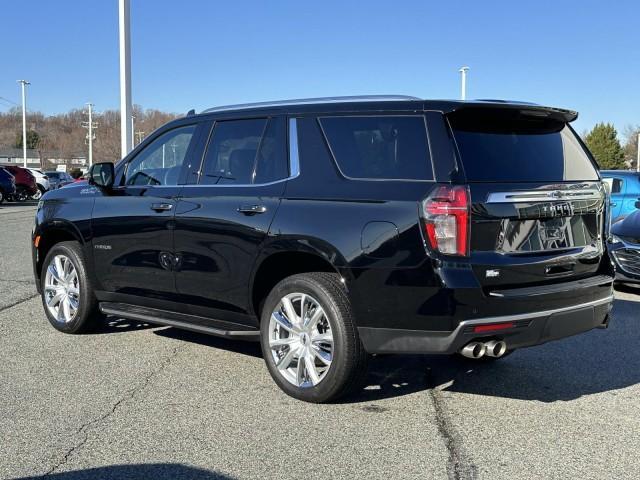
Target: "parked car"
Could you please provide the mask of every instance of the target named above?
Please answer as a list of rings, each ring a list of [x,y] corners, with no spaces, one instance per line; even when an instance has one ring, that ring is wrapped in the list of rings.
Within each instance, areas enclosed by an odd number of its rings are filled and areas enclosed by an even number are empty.
[[[268,370],[279,387],[292,397],[312,402],[328,402],[359,386],[366,371],[368,354],[391,353],[459,354],[472,359],[499,359],[509,352],[608,325],[612,301],[613,267],[606,253],[605,190],[592,157],[570,126],[577,112],[522,103],[430,101],[410,97],[356,98],[351,97],[220,107],[172,121],[149,136],[118,164],[98,163],[91,168],[89,185],[71,186],[47,193],[37,211],[32,244],[34,273],[48,321],[61,332],[76,333],[95,327],[100,313],[236,339],[260,340]]]
[[[640,283],[640,209],[640,201],[636,201],[636,210],[622,220],[616,223],[612,226],[611,231],[609,251],[616,266],[616,280],[620,282],[629,283]]]
[[[2,167],[0,167],[0,204],[9,198],[16,194],[15,179],[11,173],[10,173]]]
[[[74,179],[66,172],[56,171],[49,171],[45,173],[48,176],[52,190],[60,188],[68,184],[73,183]]]
[[[18,201],[25,201],[30,197],[34,195],[38,192],[37,184],[34,176],[28,169],[14,165],[12,165],[3,167],[13,175],[15,179],[16,191],[12,198]]]
[[[48,176],[39,169],[30,168],[29,170],[35,178],[38,190],[32,197],[35,200],[39,200],[43,194],[50,189],[50,184]]]
[[[636,204],[640,199],[640,172],[617,170],[604,170],[600,172],[603,179],[611,186],[611,212],[612,222],[614,223],[632,213],[637,209]]]

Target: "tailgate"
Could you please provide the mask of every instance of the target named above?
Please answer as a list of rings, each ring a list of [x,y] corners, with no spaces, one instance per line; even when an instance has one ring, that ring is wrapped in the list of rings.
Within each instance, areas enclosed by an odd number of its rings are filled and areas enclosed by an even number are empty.
[[[457,110],[447,116],[471,195],[471,217],[470,252],[472,267],[480,283],[489,289],[517,287],[574,280],[596,274],[603,256],[604,216],[605,193],[594,163],[585,147],[563,118],[552,112],[524,107],[504,109],[494,107]]]

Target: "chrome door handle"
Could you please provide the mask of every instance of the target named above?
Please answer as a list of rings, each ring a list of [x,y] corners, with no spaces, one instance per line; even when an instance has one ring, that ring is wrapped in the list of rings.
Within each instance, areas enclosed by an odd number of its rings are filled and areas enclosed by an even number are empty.
[[[171,210],[173,208],[173,204],[169,203],[154,203],[151,205],[151,209],[158,212]]]
[[[246,215],[253,215],[258,214],[265,213],[267,210],[266,206],[262,205],[246,205],[238,207],[238,212],[242,213]]]

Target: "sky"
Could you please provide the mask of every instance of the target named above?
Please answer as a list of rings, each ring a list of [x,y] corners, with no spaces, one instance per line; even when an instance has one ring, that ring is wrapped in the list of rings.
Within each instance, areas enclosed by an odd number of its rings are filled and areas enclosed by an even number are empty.
[[[574,126],[580,133],[601,121],[612,122],[621,133],[627,125],[640,125],[640,0],[613,1],[441,1],[281,1],[131,0],[132,101],[144,107],[176,112],[198,111],[212,106],[257,101],[339,95],[385,94],[407,94],[425,98],[460,98],[460,66],[469,65],[467,98],[520,100],[573,109],[581,113]],[[0,113],[21,102],[17,79],[28,79],[28,109],[53,114],[81,107],[90,100],[98,111],[119,108],[118,0],[2,0],[3,23],[0,45]]]

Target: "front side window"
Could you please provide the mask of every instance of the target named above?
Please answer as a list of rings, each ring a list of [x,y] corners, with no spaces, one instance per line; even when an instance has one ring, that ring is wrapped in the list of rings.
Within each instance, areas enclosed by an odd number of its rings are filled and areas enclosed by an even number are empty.
[[[433,171],[429,153],[425,121],[423,116],[342,116],[321,118],[320,122],[330,148],[341,172],[347,177],[361,179],[433,180]]]
[[[196,129],[196,125],[190,125],[171,130],[165,133],[144,148],[129,164],[126,172],[125,185],[129,186],[152,185],[158,186],[177,185],[185,159]]]
[[[199,184],[212,185],[240,185],[263,184],[286,178],[288,174],[284,120],[279,118],[273,119],[255,119],[220,121],[215,124],[207,150]]]

